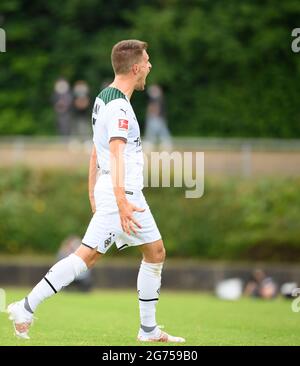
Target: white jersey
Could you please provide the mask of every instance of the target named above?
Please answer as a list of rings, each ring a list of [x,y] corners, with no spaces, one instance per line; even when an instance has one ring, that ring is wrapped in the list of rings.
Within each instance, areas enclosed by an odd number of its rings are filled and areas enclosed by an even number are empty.
[[[144,165],[140,134],[140,129],[135,114],[128,98],[119,90],[112,87],[108,87],[101,91],[97,97],[94,104],[92,116],[93,134],[93,141],[96,148],[97,156],[97,160],[100,167],[100,175],[95,187],[95,193],[100,190],[101,191],[108,188],[112,189],[112,181],[110,172],[111,168],[110,163],[110,154],[109,143],[112,138],[119,137],[127,140],[124,152],[124,159],[125,171],[124,180],[125,190],[141,190],[143,187],[143,165]]]
[[[122,92],[115,88],[108,87],[99,94],[95,101],[92,118],[93,126],[93,139],[96,149],[98,162],[101,172],[96,184],[94,194],[95,198],[96,210],[92,218],[82,241],[83,245],[93,248],[97,248],[97,251],[104,254],[115,243],[119,250],[131,246],[142,245],[146,243],[151,243],[161,239],[161,236],[151,212],[142,192],[143,184],[143,155],[142,151],[139,126],[134,112],[128,99]],[[116,136],[127,140],[124,152],[125,174],[125,191],[127,200],[136,206],[145,210],[142,212],[134,212],[133,216],[140,223],[142,227],[137,229],[137,233],[128,235],[122,229],[119,212],[115,196],[112,187],[112,181],[110,171],[110,156],[109,141]]]

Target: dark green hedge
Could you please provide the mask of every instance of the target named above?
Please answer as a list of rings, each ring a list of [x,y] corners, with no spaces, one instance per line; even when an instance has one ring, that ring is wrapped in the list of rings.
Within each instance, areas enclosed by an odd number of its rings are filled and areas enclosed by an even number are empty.
[[[214,259],[285,261],[300,261],[300,179],[281,179],[261,179],[257,181],[244,181],[235,179],[218,181],[206,181],[204,197],[197,199],[184,199],[184,189],[172,188],[146,188],[144,192],[164,239],[169,256]],[[0,171],[0,253],[23,253],[27,252],[54,253],[64,238],[71,234],[83,235],[91,217],[87,192],[87,172],[67,173],[60,171],[34,171],[20,168]],[[128,249],[126,255],[134,255],[136,251]]]
[[[0,73],[0,135],[10,134],[55,134],[54,116],[51,105],[53,83],[57,77],[63,75],[72,82],[79,79],[86,79],[91,87],[92,99],[96,96],[103,81],[112,79],[113,75],[110,63],[110,54],[113,43],[125,38],[140,38],[148,41],[153,70],[149,77],[149,82],[159,82],[166,91],[170,129],[175,135],[280,137],[289,138],[300,137],[300,111],[298,107],[298,91],[300,83],[299,55],[291,51],[292,29],[299,27],[300,9],[300,0],[195,0],[191,1],[173,0],[109,0],[77,0],[53,1],[0,0],[0,26],[7,32],[7,52],[0,55],[0,69],[6,71]],[[140,122],[144,121],[145,95],[140,93],[132,99]]]

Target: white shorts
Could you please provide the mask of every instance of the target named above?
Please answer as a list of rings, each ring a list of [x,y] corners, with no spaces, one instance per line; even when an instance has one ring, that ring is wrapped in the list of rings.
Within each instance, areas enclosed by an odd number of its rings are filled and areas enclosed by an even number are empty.
[[[126,199],[138,207],[146,210],[143,212],[134,212],[133,216],[142,227],[141,229],[135,227],[137,234],[128,235],[122,230],[119,213],[114,194],[112,190],[109,189],[95,192],[96,211],[92,218],[82,241],[83,244],[92,248],[97,248],[97,251],[104,254],[115,243],[117,247],[120,250],[130,246],[136,246],[162,239],[149,207],[142,192],[143,191],[126,191]]]

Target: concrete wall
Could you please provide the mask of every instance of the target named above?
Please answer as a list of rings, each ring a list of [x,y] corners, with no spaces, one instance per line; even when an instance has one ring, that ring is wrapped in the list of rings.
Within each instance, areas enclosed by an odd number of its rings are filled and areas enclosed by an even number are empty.
[[[240,264],[212,264],[194,263],[184,262],[179,264],[171,263],[166,263],[164,267],[162,286],[164,289],[185,290],[199,290],[212,291],[217,283],[223,279],[234,278],[240,278],[246,282],[254,268],[261,268],[280,285],[285,282],[291,281],[296,282],[300,285],[300,266],[294,265],[262,265],[256,266]],[[95,288],[135,288],[139,264],[133,265],[117,264],[108,264],[99,265],[93,270],[94,284]],[[44,264],[40,265],[18,264],[7,264],[1,263],[0,268],[0,287],[11,286],[23,286],[30,287],[37,283],[48,271],[50,265]]]

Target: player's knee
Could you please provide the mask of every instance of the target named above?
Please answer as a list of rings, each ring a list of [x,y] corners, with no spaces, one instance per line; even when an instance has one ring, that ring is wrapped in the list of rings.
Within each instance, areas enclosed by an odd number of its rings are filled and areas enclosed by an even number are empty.
[[[166,251],[164,247],[163,246],[161,257],[161,262],[164,262],[166,257]]]
[[[93,253],[93,255],[92,255],[87,259],[86,263],[88,268],[92,268],[96,263],[100,255],[99,253]]]
[[[149,263],[160,263],[164,262],[166,254],[165,248],[163,246],[158,248],[157,248],[149,253],[144,253],[143,256],[144,261],[148,262]]]
[[[165,261],[166,253],[166,251],[164,247],[163,246],[159,248],[158,248],[155,254],[155,262],[157,263],[161,263]]]
[[[85,246],[81,245],[75,252],[75,254],[79,256],[84,261],[88,268],[90,268],[94,266],[97,260],[100,256],[100,253],[95,249],[88,248]]]

